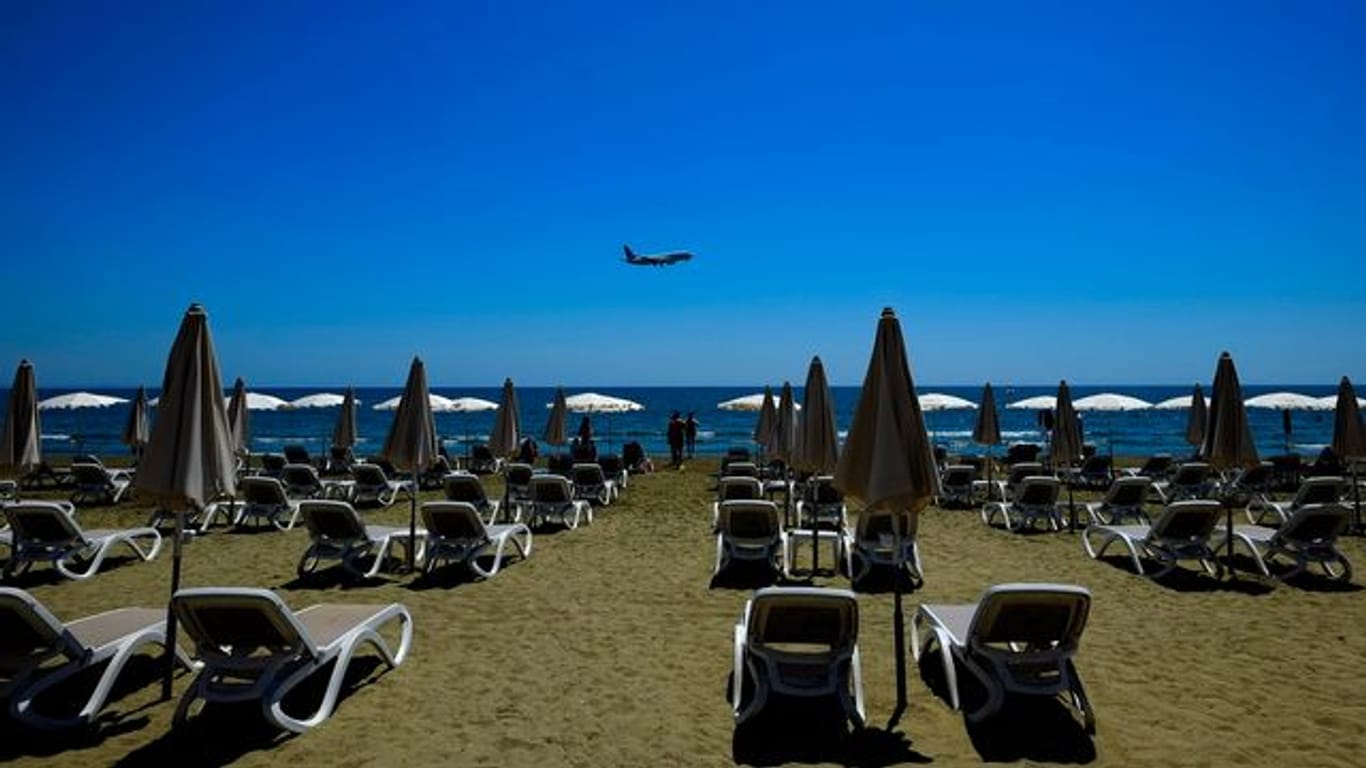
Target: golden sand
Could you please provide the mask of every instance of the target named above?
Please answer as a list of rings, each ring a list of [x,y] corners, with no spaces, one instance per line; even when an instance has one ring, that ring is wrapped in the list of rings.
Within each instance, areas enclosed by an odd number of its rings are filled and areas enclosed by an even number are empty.
[[[536,535],[533,555],[484,582],[450,577],[425,587],[404,576],[348,587],[324,575],[315,583],[297,584],[294,567],[307,542],[306,532],[211,533],[186,547],[183,584],[272,586],[295,609],[319,602],[405,603],[413,614],[417,633],[408,663],[387,672],[370,655],[361,658],[333,718],[311,732],[291,738],[267,728],[253,707],[217,707],[172,735],[173,702],[160,702],[150,663],[133,664],[127,693],[107,707],[99,728],[84,734],[34,735],[5,720],[0,729],[0,759],[20,764],[101,765],[191,760],[195,764],[294,765],[722,765],[745,762],[971,764],[989,760],[1129,766],[1269,765],[1360,765],[1365,751],[1362,659],[1366,659],[1366,598],[1356,589],[1335,589],[1315,579],[1288,585],[1243,578],[1234,586],[1191,574],[1156,583],[1132,574],[1120,558],[1098,563],[1084,556],[1077,534],[1014,535],[984,527],[975,512],[928,510],[919,527],[928,583],[905,600],[908,621],[917,603],[973,601],[988,584],[1012,580],[1084,584],[1095,597],[1077,663],[1097,713],[1098,735],[1088,739],[1060,702],[1032,699],[1013,700],[994,722],[971,728],[927,682],[937,678],[909,663],[910,707],[891,731],[885,729],[895,700],[890,593],[862,594],[860,637],[870,730],[840,742],[807,709],[779,709],[738,742],[725,694],[731,661],[731,629],[751,589],[709,587],[715,540],[709,535],[709,463],[698,461],[685,471],[634,477],[621,502],[601,511],[590,528]],[[41,567],[19,581],[64,620],[119,606],[165,604],[172,564],[169,545],[156,562],[118,562],[87,583],[61,582]],[[118,507],[85,509],[80,518],[87,527],[142,524],[147,512],[128,502]],[[407,505],[401,504],[366,515],[374,522],[407,523]],[[1342,545],[1355,562],[1366,563],[1361,538]],[[174,681],[177,698],[190,681],[183,672]],[[831,577],[818,582],[845,587],[848,581]]]

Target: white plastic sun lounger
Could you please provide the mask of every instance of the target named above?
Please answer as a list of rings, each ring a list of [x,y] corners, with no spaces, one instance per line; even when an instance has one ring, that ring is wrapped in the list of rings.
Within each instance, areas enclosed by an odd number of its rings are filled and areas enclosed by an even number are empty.
[[[773,502],[762,500],[734,500],[720,503],[716,531],[716,555],[713,576],[727,569],[737,560],[765,562],[775,575],[785,567],[785,550],[782,527],[777,507]]]
[[[500,502],[489,498],[478,475],[462,470],[445,474],[442,479],[443,493],[447,501],[468,503],[474,507],[482,520],[487,524],[492,524],[497,521],[500,510]]]
[[[1090,502],[1085,505],[1088,516],[1093,524],[1107,525],[1122,524],[1126,518],[1132,518],[1136,524],[1147,524],[1151,521],[1144,509],[1144,504],[1151,489],[1152,482],[1150,478],[1141,476],[1127,476],[1115,479],[1110,486],[1104,498],[1098,502]]]
[[[984,523],[991,526],[998,515],[1002,518],[1006,528],[1015,531],[1032,529],[1035,523],[1041,521],[1054,531],[1061,530],[1064,525],[1062,516],[1057,507],[1061,484],[1057,478],[1046,476],[1030,476],[1023,479],[1014,492],[1011,501],[994,501],[984,504],[981,514]]]
[[[1343,478],[1334,476],[1321,476],[1306,479],[1299,487],[1294,497],[1287,502],[1276,502],[1260,498],[1253,499],[1249,504],[1246,511],[1250,524],[1264,524],[1268,518],[1273,518],[1276,523],[1283,524],[1301,507],[1312,505],[1332,504],[1339,501],[1349,486]]]
[[[758,478],[742,476],[728,476],[719,478],[716,493],[716,499],[712,505],[712,529],[715,530],[718,522],[720,505],[726,501],[739,500],[760,500],[764,498],[762,482]]]
[[[1350,562],[1337,546],[1337,540],[1350,523],[1351,510],[1341,503],[1302,505],[1277,529],[1254,525],[1234,524],[1233,539],[1242,544],[1252,557],[1263,575],[1272,575],[1267,563],[1284,558],[1292,562],[1291,569],[1280,578],[1290,579],[1308,570],[1310,565],[1317,564],[1329,579],[1345,583],[1351,581],[1352,567]],[[1220,527],[1212,537],[1212,544],[1216,550],[1227,541],[1227,532]]]
[[[298,733],[321,724],[334,711],[351,658],[367,644],[376,649],[389,668],[400,666],[408,655],[412,638],[412,617],[402,604],[376,605],[320,604],[295,612],[288,608],[275,593],[264,589],[211,587],[179,590],[172,598],[172,608],[195,646],[195,655],[204,665],[179,702],[173,723],[181,725],[190,717],[197,702],[234,702],[259,700],[266,718],[281,728]],[[316,710],[302,718],[285,713],[281,703],[293,687],[331,665],[324,696]],[[396,652],[379,631],[394,620],[401,624],[401,635]]]
[[[434,501],[422,504],[422,518],[427,534],[423,560],[424,573],[431,573],[440,562],[459,562],[481,578],[489,578],[497,574],[503,563],[509,543],[523,560],[532,552],[532,531],[522,523],[502,524],[486,524],[480,517],[476,508],[468,502]],[[479,558],[492,555],[491,567],[485,567],[479,563]]]
[[[0,587],[0,623],[4,628],[4,639],[0,646],[0,696],[7,698],[12,716],[21,723],[43,729],[59,729],[86,725],[100,712],[128,660],[149,645],[165,647],[165,608],[119,608],[66,623],[60,621],[29,593],[20,589]],[[39,712],[34,703],[43,692],[84,671],[106,665],[89,695],[74,716],[56,716]],[[188,668],[193,667],[189,657],[177,647],[177,659]],[[63,662],[55,667],[49,663],[60,658]],[[44,667],[49,668],[45,675],[36,674]]]
[[[1215,527],[1221,522],[1223,514],[1220,502],[1209,500],[1189,500],[1171,503],[1152,525],[1108,525],[1094,522],[1083,532],[1082,541],[1087,554],[1098,560],[1112,543],[1121,542],[1128,551],[1137,574],[1160,578],[1178,566],[1180,559],[1197,560],[1208,573],[1218,578],[1223,570],[1210,543]],[[1143,555],[1155,560],[1159,563],[1157,572],[1146,573],[1142,560]]]
[[[557,475],[537,475],[532,478],[530,484],[531,500],[527,506],[529,513],[528,525],[535,527],[549,523],[560,524],[572,530],[577,528],[581,522],[589,524],[593,523],[593,509],[588,501],[574,498],[573,488],[568,478]]]
[[[11,527],[11,554],[3,569],[4,578],[9,579],[26,570],[35,562],[50,561],[61,575],[74,580],[85,580],[95,575],[112,549],[119,544],[125,544],[143,561],[151,560],[159,553],[163,537],[153,528],[82,530],[69,508],[57,503],[41,501],[25,501],[4,506],[4,513]],[[138,543],[147,539],[150,546],[146,549]]]
[[[297,570],[299,577],[303,578],[315,572],[323,561],[338,560],[345,571],[355,576],[366,578],[375,577],[383,568],[395,545],[414,546],[409,541],[409,527],[402,526],[366,525],[351,503],[338,500],[304,500],[298,508],[310,535],[310,543],[298,563]],[[427,532],[420,527],[416,529],[417,543],[421,543]],[[373,561],[369,568],[362,568],[362,559],[373,554]],[[420,551],[413,559],[421,561]]]
[[[900,511],[900,551],[897,550],[897,540],[893,528],[893,513],[884,509],[866,510],[859,512],[854,531],[844,530],[846,539],[843,547],[846,557],[846,566],[852,584],[856,584],[871,574],[874,567],[885,568],[900,568],[915,582],[923,582],[923,566],[918,545],[916,516],[907,511]]]

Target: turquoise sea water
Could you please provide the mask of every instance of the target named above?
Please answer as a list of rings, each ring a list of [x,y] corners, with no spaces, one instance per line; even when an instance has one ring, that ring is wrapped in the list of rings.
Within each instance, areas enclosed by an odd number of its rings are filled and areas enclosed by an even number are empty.
[[[724,453],[728,446],[749,444],[756,413],[721,411],[715,405],[731,398],[762,391],[762,387],[601,387],[566,390],[568,396],[580,391],[593,391],[640,402],[644,411],[591,417],[598,441],[618,451],[624,441],[639,440],[650,454],[668,454],[664,431],[671,411],[694,412],[700,424],[697,452],[708,456]],[[1144,456],[1159,452],[1187,455],[1191,448],[1184,443],[1186,411],[1148,411],[1083,414],[1085,438],[1100,450],[1126,456]],[[100,409],[50,410],[41,412],[44,452],[55,457],[81,452],[116,455],[129,452],[118,440],[130,406],[123,404]],[[316,454],[326,450],[338,408],[250,412],[252,452],[279,452],[286,443],[300,443]],[[1042,442],[1037,412],[1005,408],[1006,403],[1037,395],[1055,395],[1056,386],[998,387],[996,393],[1004,442]],[[394,415],[392,411],[376,411],[370,406],[400,394],[400,388],[359,388],[359,455],[378,452]],[[970,442],[975,410],[928,412],[925,419],[933,440],[956,453],[981,453],[985,449]],[[1290,449],[1311,458],[1332,439],[1333,411],[1294,411]],[[469,443],[486,440],[493,423],[493,413],[436,415],[437,427],[451,452],[462,452]],[[545,426],[554,388],[518,387],[523,435],[539,437]],[[1249,409],[1251,425],[1263,455],[1286,453],[1287,443],[1280,411]],[[1073,399],[1101,392],[1123,393],[1152,402],[1190,394],[1190,386],[1074,386]],[[858,397],[859,387],[834,387],[833,392],[838,430],[846,431]],[[1333,386],[1273,385],[1244,387],[1245,398],[1272,391],[1293,391],[1317,397],[1336,394]],[[452,388],[436,386],[430,391],[448,397],[472,396],[498,402],[499,388]],[[919,393],[942,392],[977,402],[981,387],[922,386]],[[328,389],[262,387],[251,390],[290,400]],[[134,389],[90,388],[101,393],[132,399]],[[41,389],[39,399],[73,391],[68,389]],[[572,414],[567,429],[572,434],[578,427],[580,416]],[[8,390],[0,390],[0,403],[8,400]],[[803,390],[795,387],[798,404]]]

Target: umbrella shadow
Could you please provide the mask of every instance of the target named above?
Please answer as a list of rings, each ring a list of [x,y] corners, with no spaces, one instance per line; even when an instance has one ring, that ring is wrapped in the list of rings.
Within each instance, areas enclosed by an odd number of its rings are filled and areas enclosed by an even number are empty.
[[[163,703],[158,701],[134,709],[120,710],[116,705],[131,694],[160,681],[164,666],[164,656],[139,654],[129,659],[116,680],[102,710],[88,726],[58,731],[46,731],[32,728],[7,717],[0,718],[0,762],[7,762],[26,756],[54,756],[73,749],[94,748],[110,738],[142,729],[151,721],[142,710]],[[33,701],[35,710],[52,717],[74,716],[85,703],[107,666],[107,661],[82,671],[44,692]]]
[[[1177,567],[1160,577],[1149,577],[1136,574],[1133,569],[1132,560],[1127,554],[1105,554],[1092,559],[1098,562],[1122,572],[1138,578],[1144,578],[1156,585],[1173,591],[1191,593],[1226,591],[1227,587],[1224,582],[1200,570],[1192,568]],[[1156,567],[1155,561],[1144,559],[1145,569],[1151,566]],[[1255,595],[1262,593],[1254,591]],[[1248,587],[1253,587],[1249,582]]]
[[[1092,763],[1097,757],[1094,741],[1070,709],[1057,696],[1008,694],[1000,711],[978,723],[970,722],[965,715],[963,721],[971,743],[981,759],[988,762],[1017,762],[1021,760],[1075,764]],[[949,703],[948,686],[938,655],[926,655],[919,663],[920,676],[927,688],[947,707]],[[984,703],[987,692],[974,675],[961,673],[957,676],[961,703],[965,711],[970,711]]]
[[[298,576],[286,582],[279,584],[277,588],[288,590],[321,590],[337,588],[344,590],[367,588],[389,584],[390,580],[381,576],[369,577],[358,576],[339,565],[319,570],[303,576]]]
[[[183,762],[185,755],[193,754],[196,765],[217,766],[231,764],[254,752],[271,749],[296,735],[280,729],[264,718],[259,700],[205,705],[198,715],[117,761],[116,766],[155,766]],[[324,694],[334,662],[319,669],[286,696],[281,706],[292,715],[316,709]],[[377,680],[385,666],[378,657],[364,656],[351,659],[339,695],[337,707],[341,707],[352,694]]]
[[[885,766],[908,763],[931,763],[932,759],[914,749],[908,736],[903,732],[871,727],[849,729],[841,706],[833,699],[801,699],[773,696],[762,711],[735,728],[732,739],[732,758],[738,764],[761,766],[810,763],[832,763],[861,766]]]
[[[709,582],[708,589],[724,589],[749,591],[777,584],[781,575],[762,561],[742,561],[733,561],[720,572],[713,575]]]
[[[860,593],[873,594],[890,594],[896,591],[898,578],[901,593],[906,596],[923,587],[924,583],[923,579],[914,577],[903,569],[899,574],[895,573],[891,567],[874,567],[867,575],[851,584],[853,590]]]

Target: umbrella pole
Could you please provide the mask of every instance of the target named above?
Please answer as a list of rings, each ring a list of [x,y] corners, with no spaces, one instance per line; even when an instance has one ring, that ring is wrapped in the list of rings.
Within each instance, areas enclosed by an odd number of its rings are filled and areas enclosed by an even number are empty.
[[[419,477],[416,461],[414,463],[412,474],[412,487],[410,491],[410,521],[409,538],[407,543],[406,552],[407,570],[412,573],[415,569],[415,546],[416,530],[417,496]]]
[[[1068,504],[1069,510],[1069,532],[1076,532],[1076,514],[1074,502],[1074,495],[1072,469],[1072,465],[1069,459],[1066,465],[1067,473]]]
[[[905,630],[901,582],[902,576],[902,533],[900,527],[900,514],[894,514],[892,522],[895,542],[893,586],[894,596],[894,649],[896,692],[896,705],[891,721],[896,722],[907,707],[907,689],[905,655]]]
[[[171,699],[171,691],[176,659],[175,650],[176,646],[177,622],[173,613],[171,600],[168,599],[166,624],[165,663],[162,685],[162,701]],[[183,509],[177,511],[174,534],[171,584],[171,596],[173,597],[180,587],[183,537],[185,526],[185,514]]]
[[[1354,524],[1353,533],[1360,534],[1362,529],[1361,510],[1360,487],[1357,473],[1359,460],[1353,460],[1351,463],[1351,471],[1354,501],[1354,514],[1353,516]]]

